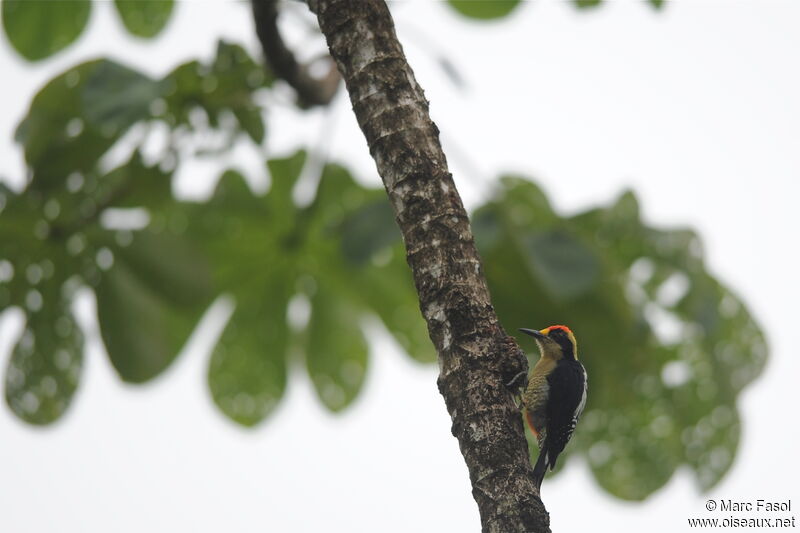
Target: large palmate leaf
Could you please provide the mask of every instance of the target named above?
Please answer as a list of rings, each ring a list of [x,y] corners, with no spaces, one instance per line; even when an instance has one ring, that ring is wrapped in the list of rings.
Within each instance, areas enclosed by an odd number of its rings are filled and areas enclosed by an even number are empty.
[[[114,367],[126,381],[141,382],[155,377],[174,360],[213,295],[211,269],[189,239],[182,235],[188,222],[187,205],[174,203],[171,193],[171,173],[175,165],[146,165],[139,149],[110,172],[101,160],[135,124],[161,122],[175,128],[174,142],[187,125],[169,118],[190,116],[198,107],[216,119],[227,113],[242,120],[226,121],[225,128],[232,137],[242,132],[262,140],[264,129],[260,113],[253,104],[252,92],[269,84],[270,79],[239,46],[220,43],[217,56],[208,64],[192,63],[197,73],[186,86],[176,82],[171,74],[158,81],[113,61],[102,59],[79,64],[51,80],[35,97],[15,136],[23,146],[30,177],[27,188],[18,195],[3,186],[0,195],[0,309],[15,305],[25,309],[29,328],[7,373],[7,396],[19,415],[40,423],[54,420],[68,403],[68,396],[59,397],[58,410],[40,400],[35,414],[16,407],[33,405],[28,389],[13,389],[20,383],[36,383],[35,374],[50,368],[59,340],[43,329],[38,313],[65,322],[75,286],[86,284],[96,289],[100,329]],[[166,146],[165,157],[175,157],[177,146]],[[54,296],[64,292],[64,297],[43,296],[45,283]],[[23,353],[30,363],[21,364]],[[59,394],[69,390],[59,385]]]
[[[610,492],[624,499],[642,499],[665,484],[677,467],[684,463],[692,467],[702,488],[712,487],[729,468],[738,444],[739,428],[735,396],[761,372],[767,355],[763,334],[740,300],[705,270],[698,236],[688,230],[657,230],[642,224],[634,194],[626,192],[615,205],[564,218],[553,212],[541,190],[528,181],[506,177],[496,198],[475,213],[474,228],[497,311],[506,327],[542,327],[555,323],[569,323],[579,339],[579,353],[590,377],[589,402],[575,439],[567,451],[586,453],[597,480]]]
[[[409,278],[393,279],[389,265],[351,259],[347,252],[353,226],[347,222],[368,210],[383,193],[359,186],[344,168],[334,165],[325,166],[315,200],[308,207],[296,207],[291,196],[305,162],[305,154],[300,152],[288,158],[271,160],[268,165],[272,183],[267,195],[255,195],[238,172],[224,173],[211,199],[193,215],[192,236],[211,260],[218,289],[234,296],[236,309],[212,355],[208,380],[215,402],[228,416],[245,425],[257,424],[275,408],[285,386],[289,353],[302,353],[311,379],[323,404],[337,412],[351,403],[361,388],[366,371],[367,345],[362,329],[362,317],[375,312],[402,343],[412,346],[421,359],[430,359],[430,351],[416,348],[425,325],[414,304],[416,300]],[[309,307],[307,321],[286,321],[300,301]],[[378,303],[381,292],[365,297],[364,282],[385,293],[387,299]],[[381,241],[396,243],[398,232],[392,223],[392,236]],[[392,313],[386,309],[393,301],[399,305]]]

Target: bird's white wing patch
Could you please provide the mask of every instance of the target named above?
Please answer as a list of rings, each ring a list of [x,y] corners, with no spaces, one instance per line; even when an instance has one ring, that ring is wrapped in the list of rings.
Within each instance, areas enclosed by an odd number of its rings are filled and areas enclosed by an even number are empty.
[[[584,385],[581,399],[575,411],[574,418],[576,421],[580,417],[585,407],[587,396],[588,380],[587,375],[585,369],[583,369]]]

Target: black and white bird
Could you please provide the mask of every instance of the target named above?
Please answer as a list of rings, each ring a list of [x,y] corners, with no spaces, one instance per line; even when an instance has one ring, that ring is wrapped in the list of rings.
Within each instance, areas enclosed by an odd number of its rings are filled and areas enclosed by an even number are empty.
[[[546,471],[555,467],[557,459],[572,436],[586,403],[587,393],[587,375],[583,365],[577,360],[577,343],[574,335],[568,327],[563,325],[555,325],[541,330],[520,329],[520,331],[534,337],[539,348],[541,356],[530,374],[527,387],[522,397],[523,411],[527,422],[537,440],[540,452],[534,468],[534,478],[539,489]]]

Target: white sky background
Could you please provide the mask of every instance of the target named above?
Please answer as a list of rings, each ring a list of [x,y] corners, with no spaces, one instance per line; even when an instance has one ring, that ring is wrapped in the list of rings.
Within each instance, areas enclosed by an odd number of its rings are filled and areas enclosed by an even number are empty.
[[[604,524],[617,530],[687,531],[686,517],[729,517],[705,511],[706,498],[792,500],[800,510],[797,413],[799,364],[796,337],[800,171],[800,3],[789,1],[681,1],[657,14],[641,1],[610,2],[594,12],[578,12],[565,2],[527,2],[507,21],[483,26],[460,19],[438,2],[393,3],[401,40],[431,104],[457,184],[468,206],[485,200],[495,175],[511,169],[538,177],[559,209],[570,212],[614,199],[624,187],[634,187],[651,224],[694,226],[703,237],[711,270],[738,291],[767,331],[772,356],[764,376],[739,397],[745,432],[733,469],[709,495],[699,494],[686,470],[644,504],[625,504],[598,489],[582,460],[573,457],[563,476],[545,481],[543,493],[554,531],[575,531]],[[176,364],[163,376],[144,388],[122,385],[105,357],[92,324],[84,377],[70,411],[59,424],[43,429],[26,426],[0,405],[0,532],[316,531],[368,532],[479,531],[479,521],[464,465],[443,402],[435,387],[436,368],[414,365],[384,336],[377,334],[365,388],[353,407],[337,417],[322,410],[302,370],[296,368],[278,413],[253,431],[234,426],[212,405],[205,381],[209,338],[216,334],[224,308],[215,308]],[[183,2],[165,34],[154,42],[128,40],[108,3],[94,6],[90,30],[68,51],[31,68],[3,45],[0,51],[0,176],[19,185],[24,174],[21,152],[10,138],[34,91],[48,79],[78,61],[105,54],[159,76],[190,57],[211,57],[219,35],[257,49],[247,7],[229,2]],[[332,112],[312,112],[302,124],[286,110],[267,117],[270,153],[281,154],[300,144],[318,146],[323,124],[330,131],[326,151],[377,186],[374,168],[343,91]],[[197,163],[180,173],[177,189],[188,196],[207,190],[215,175],[214,165]],[[20,329],[20,314],[11,312],[0,325],[0,366],[5,366],[11,344]],[[243,147],[228,162],[245,168],[257,185],[266,183],[253,150]],[[468,88],[460,91],[444,76],[433,58],[438,49],[461,70]],[[94,304],[88,295],[79,302],[86,317]]]

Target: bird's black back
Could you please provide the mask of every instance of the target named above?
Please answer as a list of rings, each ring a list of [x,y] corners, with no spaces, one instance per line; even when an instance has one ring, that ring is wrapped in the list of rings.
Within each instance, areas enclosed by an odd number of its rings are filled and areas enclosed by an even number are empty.
[[[583,367],[580,362],[575,359],[564,358],[559,360],[554,370],[548,375],[549,397],[547,408],[547,436],[544,444],[547,454],[548,465],[551,469],[555,466],[557,457],[564,449],[571,437],[583,408],[582,402],[586,385],[586,375]]]

